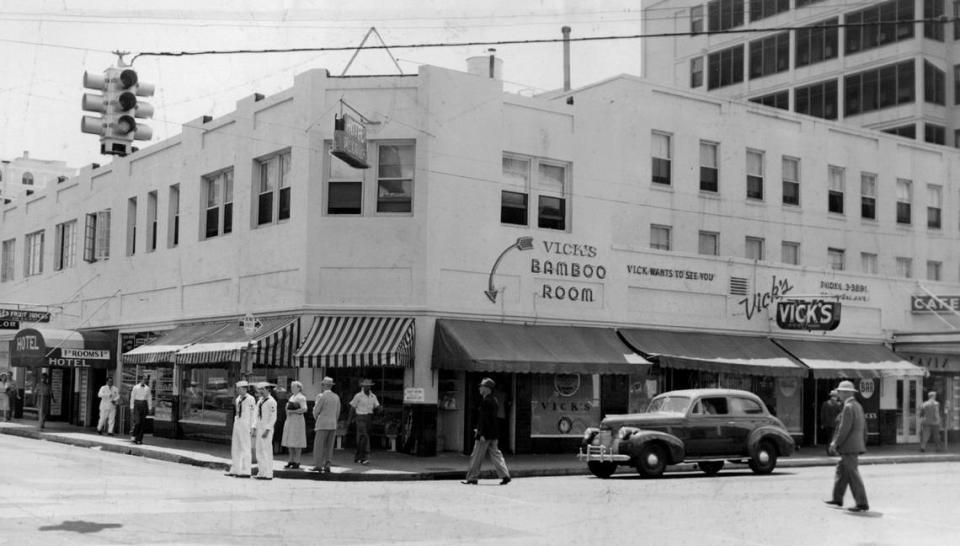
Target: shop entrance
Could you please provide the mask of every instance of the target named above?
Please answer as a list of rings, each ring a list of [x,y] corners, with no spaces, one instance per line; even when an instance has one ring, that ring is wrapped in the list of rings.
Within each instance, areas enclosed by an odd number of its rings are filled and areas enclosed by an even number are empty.
[[[896,408],[897,416],[897,443],[914,443],[919,442],[919,430],[918,409],[921,385],[919,379],[899,379],[897,383],[896,393],[897,397],[897,404]]]
[[[465,401],[464,454],[472,453],[475,438],[473,432],[477,425],[477,413],[481,399],[478,388],[481,380],[486,377],[492,378],[497,385],[492,394],[497,398],[499,406],[498,420],[499,426],[499,447],[502,452],[513,453],[514,441],[513,419],[514,379],[513,374],[501,373],[478,373],[468,372],[466,376]]]

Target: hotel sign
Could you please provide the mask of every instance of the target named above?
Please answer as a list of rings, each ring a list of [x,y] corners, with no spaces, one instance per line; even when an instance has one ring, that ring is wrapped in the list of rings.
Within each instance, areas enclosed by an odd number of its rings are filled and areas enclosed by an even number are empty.
[[[340,117],[335,117],[334,139],[332,155],[342,160],[352,167],[364,169],[369,168],[367,161],[366,125],[345,114]]]
[[[960,312],[960,296],[937,296],[923,295],[921,296],[915,295],[911,297],[911,313],[957,312]]]
[[[807,330],[830,331],[835,329],[839,326],[841,314],[841,305],[839,301],[814,298],[807,299],[801,298],[790,298],[777,301],[776,316],[777,324],[781,329],[798,330]]]

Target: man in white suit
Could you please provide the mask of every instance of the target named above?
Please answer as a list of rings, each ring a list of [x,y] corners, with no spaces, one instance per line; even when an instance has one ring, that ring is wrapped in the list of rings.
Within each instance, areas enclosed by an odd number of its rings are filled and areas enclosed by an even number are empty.
[[[277,404],[270,391],[271,384],[266,382],[260,382],[255,385],[258,390],[259,400],[257,404],[255,435],[255,446],[258,469],[256,479],[269,480],[273,479],[273,437],[277,416]]]
[[[98,396],[101,401],[99,407],[99,419],[97,427],[98,434],[102,434],[105,430],[108,435],[113,435],[117,408],[120,398],[120,394],[119,390],[113,383],[113,378],[108,376],[105,385],[99,389]]]
[[[237,397],[235,401],[235,412],[232,435],[232,446],[231,451],[232,463],[227,476],[244,477],[250,477],[252,464],[251,445],[251,436],[254,429],[256,405],[254,398],[248,392],[249,383],[244,379],[236,383]]]

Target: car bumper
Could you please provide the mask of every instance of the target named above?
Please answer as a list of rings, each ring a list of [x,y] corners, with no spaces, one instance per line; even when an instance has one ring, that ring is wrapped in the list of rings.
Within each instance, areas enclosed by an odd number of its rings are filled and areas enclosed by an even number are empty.
[[[630,460],[629,455],[614,453],[611,449],[601,445],[590,445],[579,448],[578,457],[579,461],[590,462],[594,461],[601,462],[625,462]]]

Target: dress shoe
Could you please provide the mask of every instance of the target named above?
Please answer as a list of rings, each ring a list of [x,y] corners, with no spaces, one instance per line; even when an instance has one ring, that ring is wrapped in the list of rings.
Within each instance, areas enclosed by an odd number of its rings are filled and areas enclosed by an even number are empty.
[[[282,468],[287,469],[293,468],[293,463],[291,462],[289,462]]]
[[[312,472],[322,473],[324,472],[323,467],[320,467],[318,466],[311,469]]]
[[[857,505],[857,506],[849,508],[846,510],[853,512],[864,512],[869,511],[869,506],[865,505]]]
[[[102,435],[102,431],[99,429],[97,429],[97,431],[98,435]]]
[[[323,468],[323,472],[328,473],[332,472],[331,471],[331,467],[329,463],[326,463]]]
[[[830,505],[841,507],[842,507],[844,503],[833,500],[824,500],[824,503]]]
[[[474,485],[478,485],[478,481],[476,480],[465,480],[460,482],[463,484]]]
[[[249,478],[252,476],[248,474],[236,474],[235,477],[240,478]]]
[[[260,480],[270,480],[274,479],[272,477],[260,476],[256,476],[255,479]]]
[[[505,477],[501,480],[500,485],[505,485],[509,484],[512,480],[512,478],[510,477]]]
[[[236,477],[236,474],[227,472],[229,473],[225,473],[224,475],[228,477]]]

